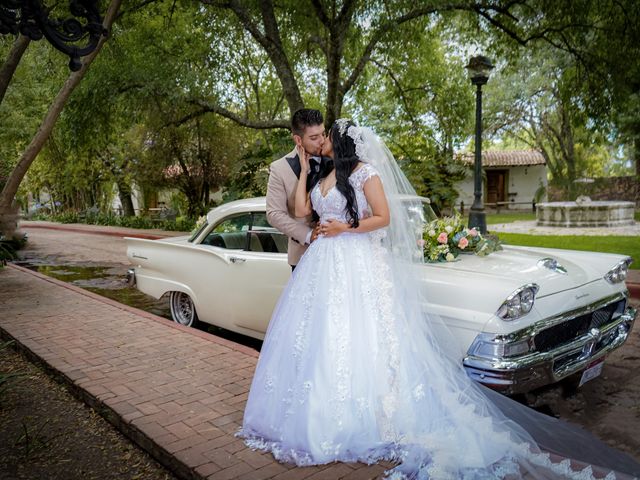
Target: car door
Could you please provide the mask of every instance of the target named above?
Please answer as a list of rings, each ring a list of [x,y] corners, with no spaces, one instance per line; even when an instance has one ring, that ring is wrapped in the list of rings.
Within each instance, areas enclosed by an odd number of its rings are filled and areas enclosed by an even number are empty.
[[[205,301],[211,311],[219,310],[224,312],[225,318],[214,323],[223,327],[255,336],[254,331],[261,335],[265,332],[274,307],[291,273],[287,260],[287,238],[267,223],[265,212],[252,212],[226,218],[213,228],[201,244],[217,253],[222,261],[217,263],[215,270],[217,291],[208,295]]]

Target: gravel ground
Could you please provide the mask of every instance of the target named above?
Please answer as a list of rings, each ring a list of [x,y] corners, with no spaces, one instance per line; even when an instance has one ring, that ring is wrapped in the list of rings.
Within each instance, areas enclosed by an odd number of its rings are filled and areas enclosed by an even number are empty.
[[[64,387],[52,380],[47,374],[12,350],[6,348],[0,351],[0,374],[20,374],[11,379],[4,389],[0,386],[0,479],[75,480],[108,480],[112,479],[161,480],[174,480],[174,476],[126,438],[100,416],[70,394]]]

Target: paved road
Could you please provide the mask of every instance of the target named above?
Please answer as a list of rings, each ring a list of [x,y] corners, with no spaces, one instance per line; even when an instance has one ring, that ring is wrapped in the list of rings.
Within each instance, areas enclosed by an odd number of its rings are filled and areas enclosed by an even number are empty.
[[[124,265],[128,264],[126,256],[126,243],[121,237],[37,228],[26,228],[21,229],[27,232],[29,240],[25,248],[21,251],[21,255],[27,259],[38,259],[42,262],[57,263],[94,263],[102,265],[120,264]]]

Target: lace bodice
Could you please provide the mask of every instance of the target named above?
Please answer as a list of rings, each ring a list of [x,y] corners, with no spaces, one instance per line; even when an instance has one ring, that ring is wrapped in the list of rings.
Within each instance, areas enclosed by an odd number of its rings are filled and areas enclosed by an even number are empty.
[[[311,201],[313,208],[319,216],[321,223],[326,221],[332,219],[347,223],[346,199],[335,186],[330,189],[325,196],[321,195],[321,181],[311,190]],[[371,212],[364,193],[364,186],[367,180],[378,173],[372,165],[365,163],[350,175],[349,180],[354,189],[355,193],[359,217],[362,219],[370,216]]]

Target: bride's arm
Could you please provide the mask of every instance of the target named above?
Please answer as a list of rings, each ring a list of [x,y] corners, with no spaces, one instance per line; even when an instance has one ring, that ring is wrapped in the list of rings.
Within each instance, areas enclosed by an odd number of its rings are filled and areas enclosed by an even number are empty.
[[[312,210],[310,198],[310,193],[307,192],[306,188],[308,171],[309,167],[309,162],[305,152],[302,148],[297,147],[299,159],[300,157],[301,170],[295,194],[294,213],[296,217],[306,217],[312,214]],[[303,155],[299,155],[301,151]]]
[[[320,226],[320,233],[326,236],[333,236],[345,232],[352,232],[361,233],[370,232],[388,226],[390,222],[390,217],[388,204],[382,183],[379,177],[376,175],[370,178],[364,185],[364,193],[372,212],[371,216],[360,220],[358,228],[353,229],[349,224],[343,223],[336,220],[331,220]]]

